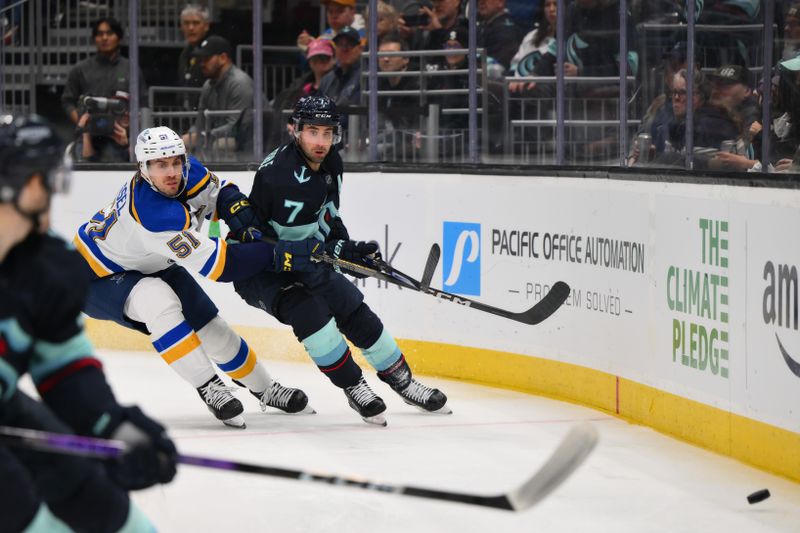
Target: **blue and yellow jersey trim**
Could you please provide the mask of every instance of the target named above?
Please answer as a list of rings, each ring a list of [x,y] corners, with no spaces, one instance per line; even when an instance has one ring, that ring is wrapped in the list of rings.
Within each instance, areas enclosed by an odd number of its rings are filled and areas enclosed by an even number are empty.
[[[189,188],[190,183],[187,184],[186,196],[188,200],[196,196],[205,189],[210,181],[211,172],[206,172],[205,176],[197,183],[193,187]]]
[[[189,230],[191,224],[191,218],[188,208],[179,200],[175,198],[168,198],[156,192],[143,180],[134,179],[131,184],[131,189],[129,209],[134,220],[150,232],[181,231]]]
[[[224,270],[227,254],[227,244],[225,240],[220,238],[210,238],[214,241],[216,248],[199,272],[203,276],[215,281],[221,276]]]
[[[189,169],[187,175],[187,181],[185,191],[182,196],[183,199],[188,200],[194,198],[208,188],[210,183],[219,181],[202,163],[193,156],[189,156]]]
[[[115,273],[123,272],[125,269],[109,259],[105,256],[92,238],[87,235],[86,230],[88,222],[81,226],[73,239],[73,243],[76,249],[97,276],[101,278],[106,277]]]

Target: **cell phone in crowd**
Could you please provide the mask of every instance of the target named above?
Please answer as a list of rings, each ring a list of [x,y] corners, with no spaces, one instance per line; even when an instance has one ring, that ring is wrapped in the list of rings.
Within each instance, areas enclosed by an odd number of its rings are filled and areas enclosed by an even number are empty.
[[[426,26],[430,24],[430,15],[423,13],[407,15],[403,16],[405,23],[408,27],[422,26]]]

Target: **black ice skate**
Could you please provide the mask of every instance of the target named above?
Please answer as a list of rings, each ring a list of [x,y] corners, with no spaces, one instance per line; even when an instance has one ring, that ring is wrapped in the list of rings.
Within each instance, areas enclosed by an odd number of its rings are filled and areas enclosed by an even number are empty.
[[[386,406],[382,399],[372,391],[362,375],[357,384],[343,389],[349,404],[353,409],[357,411],[364,421],[368,423],[386,427],[387,423],[382,413],[386,410]]]
[[[237,428],[245,429],[246,425],[244,419],[241,415],[243,411],[243,407],[240,401],[234,397],[231,391],[236,390],[232,387],[227,387],[224,382],[216,375],[197,390],[200,396],[204,401],[211,412],[215,417],[226,425]]]
[[[403,356],[399,361],[387,370],[378,372],[378,377],[385,382],[396,392],[401,396],[404,402],[426,412],[441,414],[452,414],[452,410],[446,405],[447,399],[446,395],[439,390],[425,386],[414,378],[408,365]]]
[[[251,391],[251,393],[259,399],[261,410],[265,412],[267,407],[272,407],[288,413],[295,413],[314,414],[317,412],[308,405],[308,397],[302,390],[294,388],[285,387],[276,381],[274,381],[265,391],[258,393]]]

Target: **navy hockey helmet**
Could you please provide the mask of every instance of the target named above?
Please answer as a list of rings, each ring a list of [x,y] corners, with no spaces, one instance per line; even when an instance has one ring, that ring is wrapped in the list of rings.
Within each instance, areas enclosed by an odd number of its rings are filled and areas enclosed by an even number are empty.
[[[341,116],[337,111],[335,102],[330,98],[326,96],[308,96],[301,98],[296,104],[292,116],[295,132],[295,136],[298,136],[304,125],[330,126],[334,126],[334,137],[333,144],[338,144],[341,140],[342,135],[341,120]]]
[[[45,186],[52,192],[65,192],[68,187],[69,173],[64,167],[64,153],[62,143],[53,129],[46,120],[37,115],[20,116],[0,115],[0,203],[14,202],[32,174],[40,174],[44,179]]]

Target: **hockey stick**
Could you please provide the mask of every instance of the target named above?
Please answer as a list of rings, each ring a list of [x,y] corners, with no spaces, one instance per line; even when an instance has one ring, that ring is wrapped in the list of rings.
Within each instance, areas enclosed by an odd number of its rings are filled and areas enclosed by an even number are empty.
[[[419,285],[422,292],[426,292],[430,285],[433,276],[441,255],[441,250],[438,244],[434,243],[431,247]]]
[[[557,281],[543,297],[540,301],[526,311],[518,313],[499,308],[460,296],[430,287],[423,287],[423,283],[392,267],[380,259],[375,260],[375,269],[363,265],[330,256],[326,253],[312,255],[312,259],[332,266],[337,269],[342,269],[433,296],[443,300],[448,300],[461,305],[530,325],[536,325],[548,318],[565,302],[570,292],[570,286],[562,281]],[[434,253],[432,248],[423,277],[428,273],[428,268]],[[261,239],[275,245],[275,240],[265,237]],[[437,249],[439,245],[433,244]]]
[[[182,464],[215,469],[257,474],[301,481],[351,487],[365,490],[453,502],[512,511],[523,511],[537,504],[568,478],[583,462],[594,448],[598,439],[596,430],[587,422],[575,425],[543,465],[530,478],[517,488],[504,494],[489,496],[468,493],[389,484],[347,477],[188,455],[178,455],[177,461]],[[12,446],[31,448],[41,451],[105,459],[119,458],[127,450],[124,442],[40,431],[22,428],[0,426],[0,443]]]

